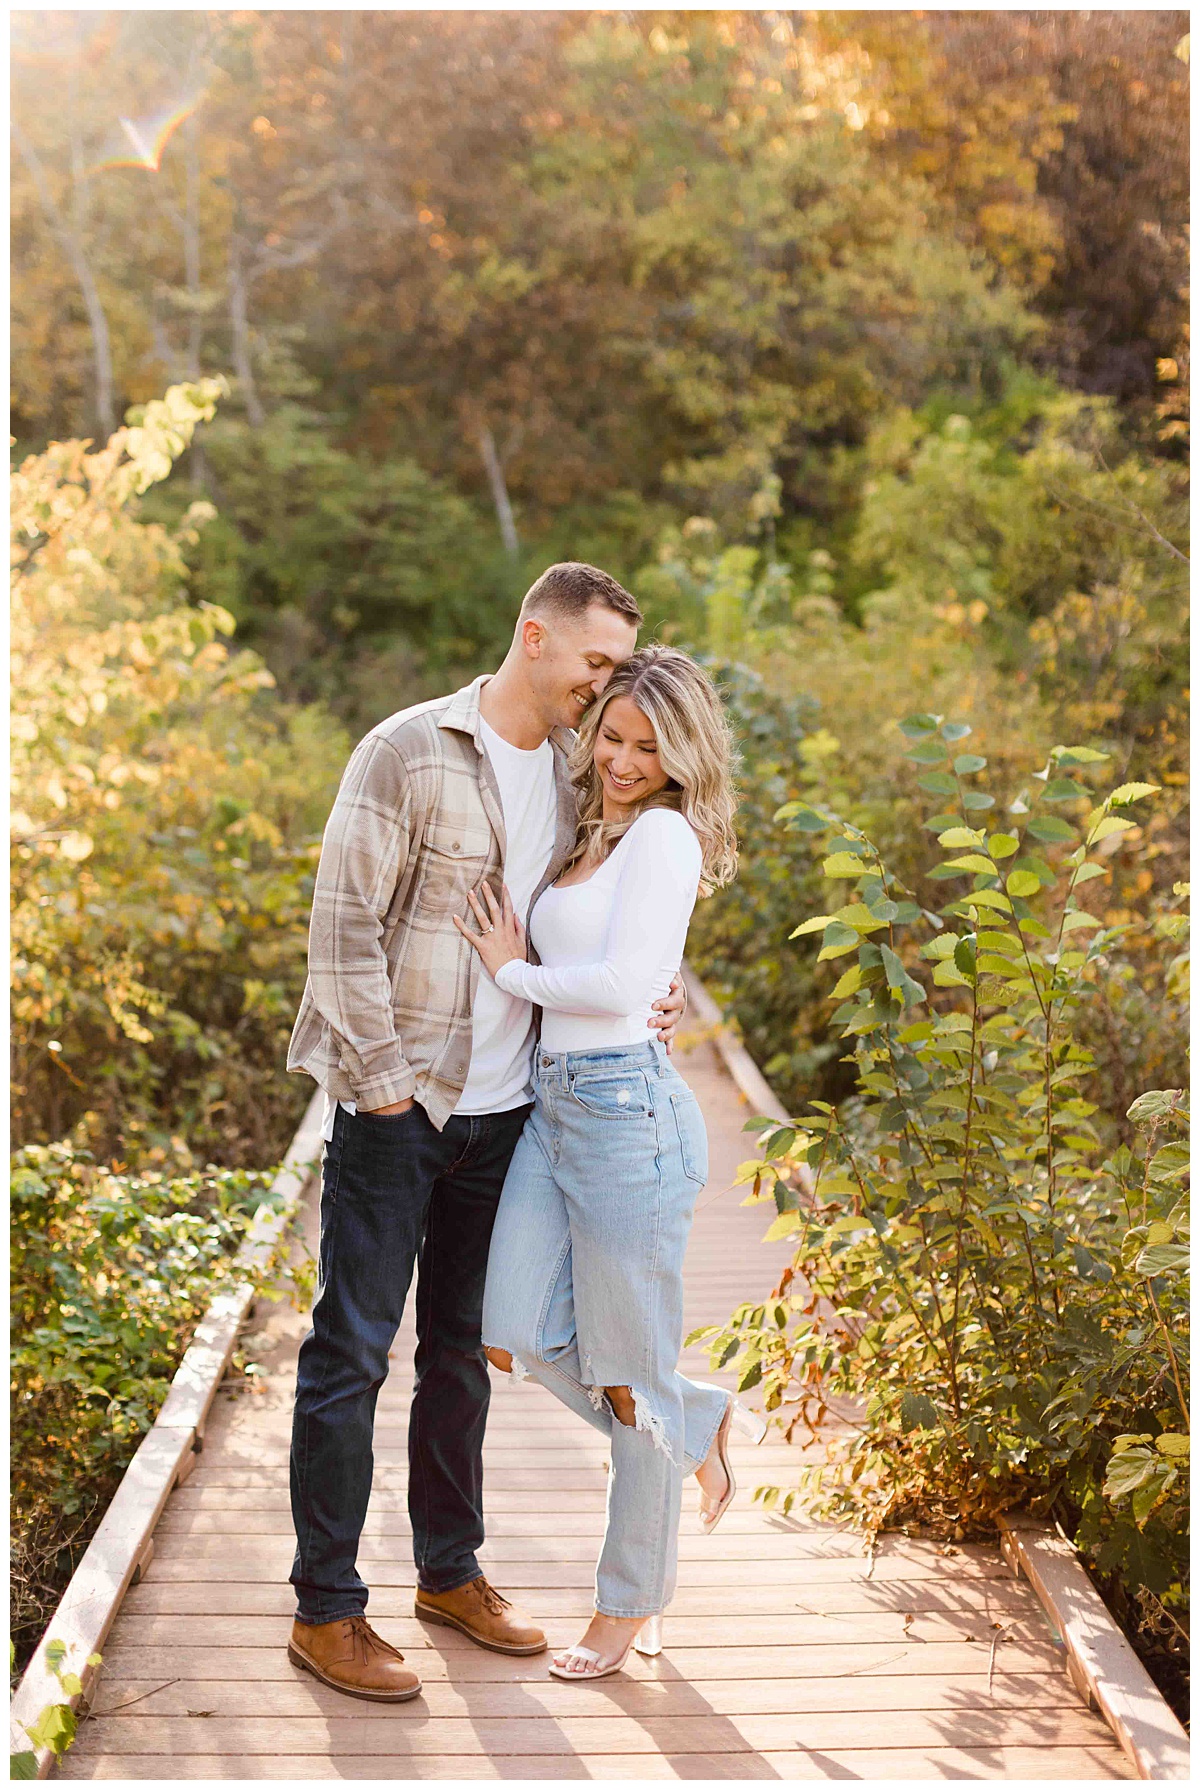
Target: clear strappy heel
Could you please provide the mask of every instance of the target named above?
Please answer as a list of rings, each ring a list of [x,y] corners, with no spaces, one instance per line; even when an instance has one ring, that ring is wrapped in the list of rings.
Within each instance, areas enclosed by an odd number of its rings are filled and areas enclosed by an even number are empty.
[[[728,1442],[730,1430],[735,1425],[755,1446],[762,1442],[767,1432],[767,1426],[763,1418],[739,1402],[735,1395],[730,1395],[728,1407],[718,1430],[715,1444],[720,1462],[726,1475],[726,1489],[720,1499],[714,1501],[702,1492],[700,1497],[699,1526],[703,1534],[711,1534],[728,1508],[736,1492],[736,1481],[728,1454]]]
[[[656,1613],[646,1619],[627,1644],[619,1658],[598,1669],[601,1656],[592,1649],[577,1645],[564,1650],[564,1662],[573,1659],[581,1660],[586,1668],[582,1671],[571,1671],[565,1663],[561,1666],[552,1661],[548,1668],[550,1675],[570,1682],[593,1681],[615,1674],[623,1668],[632,1650],[650,1658],[662,1652],[662,1613]]]

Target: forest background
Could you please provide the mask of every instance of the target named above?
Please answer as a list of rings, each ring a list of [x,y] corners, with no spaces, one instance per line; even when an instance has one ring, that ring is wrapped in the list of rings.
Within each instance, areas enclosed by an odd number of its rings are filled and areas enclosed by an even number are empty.
[[[1108,838],[1089,902],[1104,930],[1071,1031],[1091,1060],[1080,1098],[1093,1161],[1138,1142],[1129,1107],[1146,1089],[1186,1087],[1181,903],[1186,872],[1187,14],[1167,12],[254,13],[17,13],[13,26],[13,422],[16,481],[14,1062],[19,1632],[34,1636],[139,1434],[309,1090],[280,1072],[304,969],[305,924],[319,834],[351,742],[383,716],[497,664],[523,590],[555,558],[598,561],[640,594],[652,635],[704,654],[731,702],[743,750],[743,864],[737,884],[697,912],[689,948],[785,1102],[850,1103],[863,1091],[826,999],[845,970],[828,938],[791,936],[827,900],[814,835],[776,818],[789,802],[850,816],[934,903],[923,862],[947,814],[927,815],[941,769],[898,730],[914,709],[962,724],[1001,783],[1030,777],[1057,744],[1105,753],[1115,784],[1154,791]],[[1178,1657],[1182,1596],[1174,1541],[1140,1575],[1159,1589],[1132,1617]],[[1178,1523],[1160,1473],[1154,1501],[1107,1564],[1127,1578],[1129,1536]],[[1098,1481],[1119,1431],[1146,1427],[1154,1393],[1107,1419]],[[1049,827],[1033,875],[1072,838]],[[1076,819],[1089,788],[1057,794]]]

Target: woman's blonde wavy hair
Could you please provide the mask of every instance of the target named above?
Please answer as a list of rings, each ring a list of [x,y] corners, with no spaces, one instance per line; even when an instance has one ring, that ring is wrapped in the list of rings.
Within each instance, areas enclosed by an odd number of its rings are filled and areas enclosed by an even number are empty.
[[[603,860],[642,812],[651,807],[669,807],[681,812],[693,827],[703,850],[700,895],[708,895],[734,878],[737,867],[737,842],[733,823],[737,801],[733,781],[737,758],[732,732],[716,690],[705,672],[683,651],[655,643],[642,648],[616,669],[600,697],[583,716],[570,761],[571,779],[578,793],[579,831],[567,868],[587,855]],[[627,821],[604,822],[602,783],[593,761],[599,724],[610,701],[625,695],[648,717],[655,731],[659,760],[669,779],[665,787],[635,806]]]

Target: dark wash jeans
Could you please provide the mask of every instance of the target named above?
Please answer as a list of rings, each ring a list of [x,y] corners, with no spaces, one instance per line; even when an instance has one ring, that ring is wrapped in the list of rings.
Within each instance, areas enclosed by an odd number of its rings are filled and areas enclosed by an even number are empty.
[[[298,1544],[291,1577],[298,1599],[297,1619],[313,1625],[362,1613],[369,1595],[355,1562],[371,1488],[375,1407],[415,1266],[418,1270],[416,1378],[409,1420],[409,1506],[419,1586],[448,1592],[480,1575],[475,1551],[482,1542],[482,1443],[489,1401],[488,1368],[481,1344],[481,1311],[491,1231],[508,1165],[530,1107],[493,1115],[451,1116],[441,1134],[418,1104],[399,1115],[349,1114],[339,1106],[323,1170],[318,1296],[300,1353],[291,1450],[291,1503]]]

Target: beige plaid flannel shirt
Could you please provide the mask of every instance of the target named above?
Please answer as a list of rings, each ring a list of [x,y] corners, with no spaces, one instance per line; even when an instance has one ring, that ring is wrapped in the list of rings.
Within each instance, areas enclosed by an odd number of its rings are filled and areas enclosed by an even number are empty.
[[[288,1052],[287,1070],[309,1073],[329,1095],[371,1109],[414,1097],[440,1131],[454,1109],[467,1078],[472,1046],[471,1011],[480,958],[453,925],[452,914],[468,918],[467,892],[487,877],[503,878],[506,843],[498,784],[480,737],[480,677],[457,693],[401,711],[378,725],[359,744],[348,763],[324,835],[312,906],[307,981]],[[552,859],[533,899],[559,874],[576,836],[576,806],[566,767],[572,734],[561,728],[551,735],[558,802],[557,831]]]

